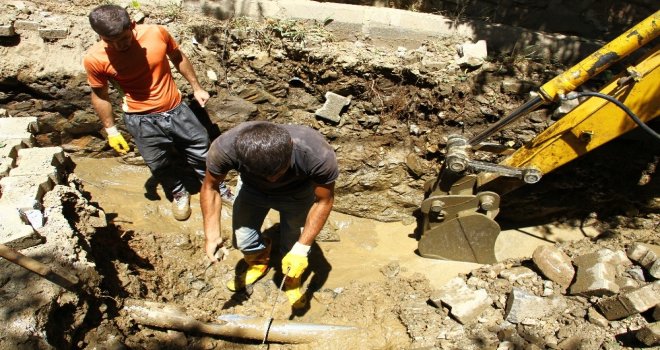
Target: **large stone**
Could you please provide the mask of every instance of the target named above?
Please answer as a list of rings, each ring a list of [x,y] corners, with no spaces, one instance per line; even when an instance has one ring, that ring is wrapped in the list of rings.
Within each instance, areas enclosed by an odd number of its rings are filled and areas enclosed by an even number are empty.
[[[475,320],[492,302],[492,301],[485,290],[474,290],[467,286],[466,282],[461,277],[456,277],[448,281],[444,287],[440,289],[438,293],[431,297],[431,302],[438,307],[445,304],[450,310],[450,314],[463,324],[468,324]]]
[[[534,262],[544,276],[566,289],[570,286],[575,274],[575,270],[572,264],[571,258],[562,251],[554,246],[541,245],[534,252],[532,258]]]
[[[545,298],[536,296],[518,288],[513,288],[512,292],[508,295],[505,311],[505,320],[512,323],[536,323],[545,317],[558,310],[566,307],[566,301],[561,297]]]
[[[570,293],[588,296],[610,296],[619,292],[620,288],[616,282],[617,268],[633,265],[623,251],[614,251],[607,249],[602,249],[596,252],[579,256],[573,261],[577,267],[577,275],[575,283],[570,288]]]

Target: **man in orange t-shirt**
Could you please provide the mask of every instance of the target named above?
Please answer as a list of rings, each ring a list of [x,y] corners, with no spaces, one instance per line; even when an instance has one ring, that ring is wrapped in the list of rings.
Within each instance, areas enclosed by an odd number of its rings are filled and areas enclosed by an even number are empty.
[[[114,5],[102,5],[92,10],[89,16],[91,27],[102,39],[88,50],[83,61],[92,90],[91,101],[107,133],[110,146],[122,155],[129,150],[128,144],[116,128],[109,95],[109,81],[121,91],[123,96],[122,107],[126,129],[131,134],[138,149],[155,178],[159,180],[166,191],[171,191],[173,199],[173,215],[178,220],[186,220],[190,215],[190,196],[179,176],[173,176],[172,162],[168,150],[173,145],[184,155],[188,163],[195,171],[200,181],[204,179],[206,157],[209,145],[209,138],[206,130],[186,104],[182,102],[182,97],[173,79],[168,60],[191,85],[195,98],[203,108],[210,96],[198,82],[193,66],[164,27],[155,25],[135,25],[124,8]],[[224,185],[220,188],[224,194],[223,199],[231,201],[232,195]]]

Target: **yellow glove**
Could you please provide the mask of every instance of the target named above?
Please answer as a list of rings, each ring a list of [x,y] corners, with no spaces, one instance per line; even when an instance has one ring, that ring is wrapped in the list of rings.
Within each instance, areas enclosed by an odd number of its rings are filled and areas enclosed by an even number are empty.
[[[122,134],[118,132],[117,128],[115,126],[105,129],[108,134],[108,143],[114,150],[120,154],[125,154],[129,151],[129,147]]]
[[[299,243],[296,243],[293,247],[290,252],[286,254],[282,261],[282,272],[287,274],[285,275],[292,278],[300,278],[303,273],[308,265],[308,260],[307,255],[309,251],[310,247]]]

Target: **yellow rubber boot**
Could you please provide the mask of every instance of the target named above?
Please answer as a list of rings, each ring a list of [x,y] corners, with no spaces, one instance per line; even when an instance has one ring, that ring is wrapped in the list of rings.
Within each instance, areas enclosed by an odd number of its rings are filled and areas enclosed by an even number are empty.
[[[231,291],[239,291],[244,289],[245,287],[254,283],[266,274],[268,268],[268,264],[270,256],[271,244],[270,240],[266,240],[266,249],[256,254],[249,254],[244,255],[244,259],[248,266],[247,270],[241,274],[237,274],[233,279],[227,282],[227,288]]]
[[[301,278],[295,278],[285,277],[284,290],[286,294],[290,304],[293,309],[297,309],[304,308],[307,303],[307,299],[306,295],[302,292],[301,287]]]

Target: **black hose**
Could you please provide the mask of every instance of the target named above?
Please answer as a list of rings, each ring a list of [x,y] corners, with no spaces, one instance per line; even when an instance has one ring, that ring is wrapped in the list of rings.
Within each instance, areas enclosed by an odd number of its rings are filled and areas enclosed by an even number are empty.
[[[647,125],[632,111],[624,104],[618,100],[611,96],[602,93],[594,92],[572,92],[567,94],[564,99],[571,100],[579,97],[586,96],[600,97],[608,101],[613,103],[623,110],[637,125],[652,136],[659,140],[660,140],[660,134],[657,133]]]

